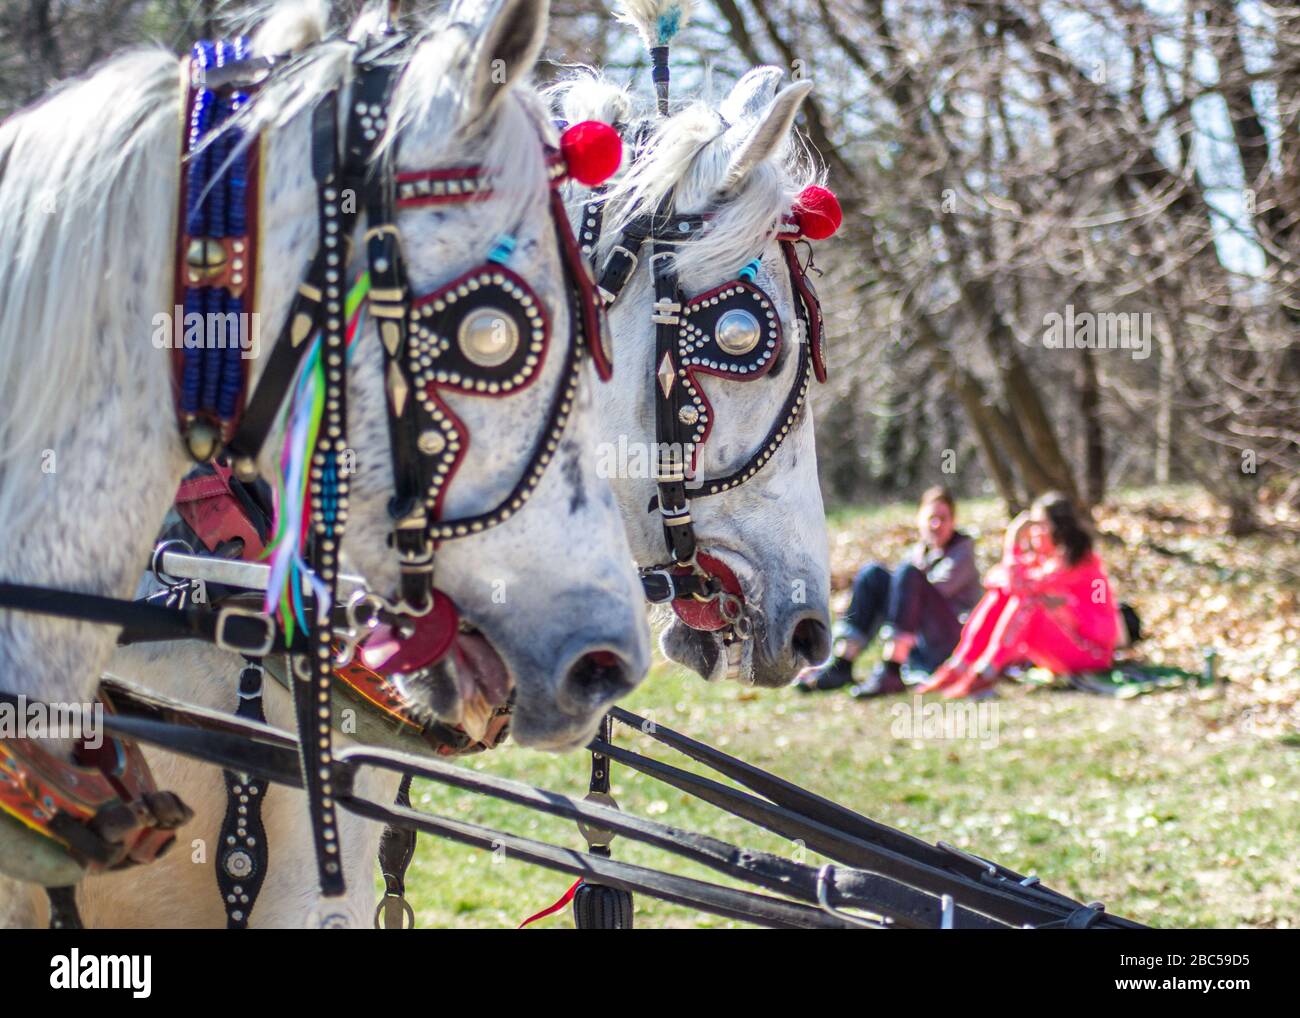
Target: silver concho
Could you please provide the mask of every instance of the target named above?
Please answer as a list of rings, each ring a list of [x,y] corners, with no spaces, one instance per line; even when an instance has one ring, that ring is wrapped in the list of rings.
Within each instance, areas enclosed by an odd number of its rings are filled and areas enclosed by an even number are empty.
[[[442,433],[434,429],[430,429],[421,433],[417,440],[417,446],[424,455],[438,455],[446,448],[446,439]]]
[[[459,326],[457,338],[462,352],[473,363],[482,367],[496,367],[508,361],[518,349],[520,338],[518,326],[510,316],[497,308],[487,306],[476,309],[468,314]]]
[[[249,854],[241,850],[233,851],[225,860],[224,867],[228,875],[237,878],[243,878],[249,876],[253,870],[253,861]]]
[[[758,320],[751,312],[741,309],[733,309],[722,315],[715,326],[715,338],[718,345],[724,352],[733,355],[740,355],[748,353],[756,347],[761,336],[761,328]]]

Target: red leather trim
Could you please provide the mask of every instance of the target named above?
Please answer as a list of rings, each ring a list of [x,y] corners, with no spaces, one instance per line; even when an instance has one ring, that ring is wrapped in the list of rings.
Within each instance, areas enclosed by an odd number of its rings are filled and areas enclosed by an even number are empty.
[[[815,378],[820,383],[825,383],[827,379],[827,370],[824,357],[823,334],[823,325],[820,307],[820,301],[807,282],[806,274],[799,264],[793,240],[786,240],[782,238],[784,256],[799,297],[803,300],[808,313],[810,335],[809,340]]]
[[[580,312],[583,316],[583,330],[592,354],[598,376],[603,381],[609,381],[613,374],[612,351],[605,349],[605,341],[609,336],[603,303],[598,296],[590,263],[583,256],[571,228],[563,201],[557,190],[551,192],[551,213],[562,243],[562,256],[567,260],[572,274],[576,277],[579,290]]]
[[[177,512],[196,534],[207,550],[214,551],[223,543],[239,538],[243,541],[242,560],[258,561],[264,549],[263,541],[256,528],[246,514],[244,507],[230,490],[231,469],[218,462],[213,464],[216,473],[183,481],[179,487],[175,501]]]
[[[459,437],[460,448],[454,459],[450,464],[444,481],[439,490],[433,512],[433,519],[441,519],[445,500],[449,489],[469,449],[471,437],[468,429],[442,398],[437,393],[438,383],[433,383],[427,387],[426,394],[448,418]],[[498,398],[496,395],[488,398]]]
[[[476,179],[483,175],[483,169],[479,166],[467,166],[425,170],[419,170],[400,172],[395,175],[395,180],[398,184],[422,180],[439,181],[471,179]]]
[[[482,392],[450,382],[434,382],[433,387],[448,389],[480,398],[495,399],[515,395],[532,385],[542,372],[546,357],[550,349],[552,334],[550,315],[543,301],[525,280],[506,266],[496,263],[488,263],[494,273],[499,272],[532,297],[540,314],[545,337],[537,362],[528,375],[508,392],[490,393]],[[455,289],[466,280],[477,276],[484,271],[485,265],[481,264],[471,269],[431,293],[417,297],[410,303],[413,310],[429,304]]]
[[[691,469],[694,470],[699,451],[710,435],[715,418],[711,402],[697,374],[719,377],[732,381],[745,381],[765,377],[770,371],[778,358],[784,339],[784,328],[778,315],[776,325],[778,334],[777,345],[759,371],[752,372],[742,377],[720,369],[713,369],[698,365],[686,365],[684,371],[705,404],[707,415],[704,432],[692,451]],[[703,306],[706,301],[726,290],[738,286],[758,293],[775,306],[768,296],[755,285],[744,280],[732,280],[686,301],[685,307],[695,308]],[[680,338],[677,358],[681,360]]]

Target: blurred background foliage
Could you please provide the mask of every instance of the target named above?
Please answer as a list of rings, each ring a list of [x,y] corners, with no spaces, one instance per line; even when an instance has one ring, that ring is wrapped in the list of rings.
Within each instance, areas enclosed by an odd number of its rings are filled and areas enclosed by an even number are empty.
[[[1300,6],[1224,0],[698,0],[692,24],[674,48],[676,96],[719,95],[749,66],[770,62],[818,84],[799,123],[845,207],[845,228],[817,251],[834,368],[831,383],[815,392],[824,493],[831,504],[904,498],[939,480],[964,494],[995,494],[1012,509],[1046,488],[1061,488],[1094,507],[1120,486],[1189,482],[1219,501],[1230,533],[1300,526],[1300,344],[1296,344],[1300,197]],[[181,51],[193,38],[219,34],[249,10],[211,0],[0,0],[0,116],[127,45],[151,41]],[[579,63],[602,65],[614,79],[644,91],[649,78],[641,46],[600,0],[555,0],[546,78]],[[1068,312],[1123,315],[1149,333],[1150,353],[1048,349],[1043,340],[1048,318]],[[360,5],[335,4],[340,23]]]

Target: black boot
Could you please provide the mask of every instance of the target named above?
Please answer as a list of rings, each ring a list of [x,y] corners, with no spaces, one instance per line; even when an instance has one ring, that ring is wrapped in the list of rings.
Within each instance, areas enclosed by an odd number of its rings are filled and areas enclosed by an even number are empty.
[[[833,657],[830,661],[816,668],[804,672],[794,683],[794,687],[802,692],[825,691],[841,688],[852,683],[852,662],[842,657]]]
[[[904,691],[906,687],[901,674],[901,667],[897,662],[888,661],[876,666],[871,676],[867,681],[852,686],[848,692],[853,699],[865,699]]]

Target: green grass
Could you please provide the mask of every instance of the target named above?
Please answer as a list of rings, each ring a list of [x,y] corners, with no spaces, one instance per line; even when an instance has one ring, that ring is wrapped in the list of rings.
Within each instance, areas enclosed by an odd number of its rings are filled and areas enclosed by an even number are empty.
[[[1006,864],[1083,900],[1101,899],[1114,912],[1160,927],[1295,925],[1300,911],[1296,834],[1300,827],[1300,747],[1291,724],[1276,723],[1294,701],[1293,677],[1265,680],[1244,655],[1235,666],[1225,653],[1223,667],[1234,683],[1210,690],[1178,689],[1125,701],[1004,683],[975,739],[899,728],[913,702],[905,696],[859,704],[839,693],[805,696],[788,689],[751,691],[730,683],[712,685],[661,663],[625,705],[928,841],[943,840]],[[423,836],[410,879],[409,895],[421,927],[510,927],[559,898],[572,878]],[[818,862],[816,855],[617,765],[613,793],[626,810],[756,848]],[[415,800],[426,809],[579,849],[585,845],[573,824],[434,785],[416,784]],[[584,753],[556,756],[511,747],[463,761],[465,765],[582,797],[590,763]],[[844,513],[832,520],[833,540],[852,532],[853,550],[835,553],[837,572],[844,573],[865,546],[877,553],[912,518],[910,506]],[[737,924],[638,896],[635,921],[639,927],[729,927]],[[1207,597],[1200,568],[1135,557],[1122,563],[1115,565],[1161,572],[1141,584],[1149,590],[1163,583]],[[719,875],[660,851],[619,839],[613,844],[616,858],[714,881]],[[993,503],[963,506],[966,519],[997,541]],[[687,767],[640,734],[621,729],[618,742]],[[538,924],[545,927],[572,927],[567,910]],[[1236,641],[1242,655],[1256,642],[1247,636]],[[1252,593],[1268,601],[1273,593],[1252,587]]]
[[[666,666],[653,673],[628,705],[876,818],[931,841],[942,839],[1019,869],[1084,900],[1103,899],[1112,910],[1155,926],[1287,925],[1298,913],[1295,831],[1300,828],[1300,751],[1283,738],[1207,741],[1204,733],[1217,714],[1214,694],[1174,691],[1123,703],[1073,693],[1015,688],[1004,694],[980,739],[898,738],[895,730],[908,698],[861,704],[837,694],[806,698],[786,689],[751,695],[733,685],[711,685]],[[571,881],[567,876],[422,837],[408,893],[422,926],[509,927],[558,898]],[[627,810],[789,856],[797,847],[624,768],[614,768],[614,795]],[[572,824],[441,787],[424,785],[415,790],[420,807],[580,849],[584,844]],[[585,791],[587,763],[582,754],[559,757],[510,747],[472,760],[471,766],[581,796]],[[641,927],[709,927],[735,924],[640,896],[635,919]],[[713,873],[662,852],[621,840],[614,843],[617,858],[711,880]],[[647,749],[651,741],[624,729],[618,741]],[[571,926],[568,911],[541,922],[546,926]]]

